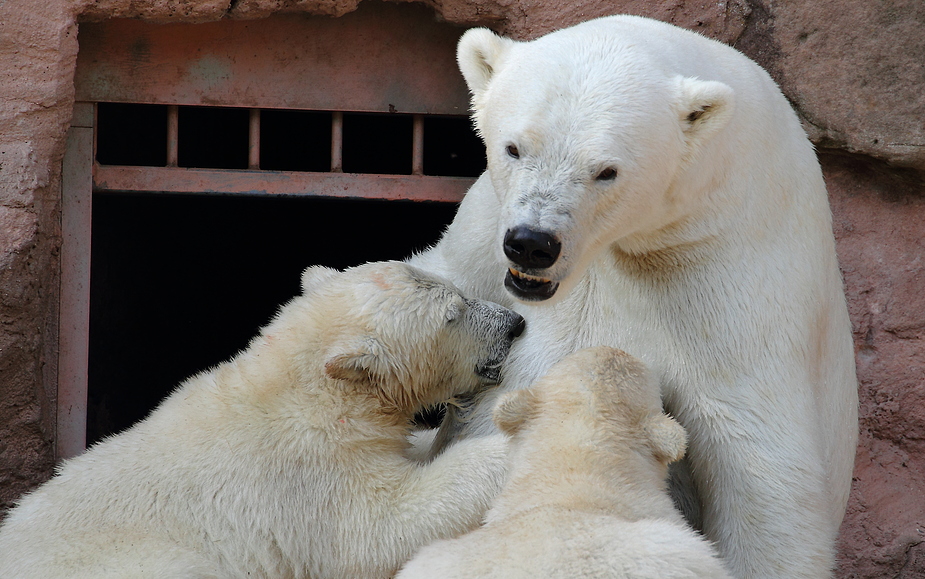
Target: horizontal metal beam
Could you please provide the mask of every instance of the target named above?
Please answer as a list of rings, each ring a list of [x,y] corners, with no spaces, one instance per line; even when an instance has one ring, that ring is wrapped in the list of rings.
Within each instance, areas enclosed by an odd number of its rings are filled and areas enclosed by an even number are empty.
[[[284,13],[257,20],[228,20],[199,24],[159,24],[132,19],[118,19],[80,24],[75,87],[78,101],[243,107],[455,115],[467,115],[470,95],[456,64],[456,44],[465,28],[438,21],[432,9],[420,5],[362,2],[358,9],[339,18]]]
[[[193,193],[239,195],[281,195],[449,202],[459,202],[474,182],[473,178],[412,175],[381,175],[359,174],[199,169],[164,167],[111,166],[95,164],[93,170],[93,192],[134,192]]]

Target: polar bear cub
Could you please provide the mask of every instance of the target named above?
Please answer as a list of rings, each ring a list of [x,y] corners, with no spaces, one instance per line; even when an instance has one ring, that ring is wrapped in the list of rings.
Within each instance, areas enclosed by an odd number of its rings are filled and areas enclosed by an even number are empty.
[[[477,525],[504,477],[506,440],[502,434],[458,442],[426,465],[406,458],[409,423],[417,410],[499,379],[499,369],[515,337],[524,329],[521,316],[492,303],[465,299],[454,287],[402,263],[390,262],[364,265],[341,272],[321,267],[308,268],[302,278],[303,294],[291,300],[248,346],[231,360],[186,381],[145,420],[63,465],[56,477],[23,499],[0,528],[0,577],[23,579],[88,578],[388,577],[423,544],[467,531]]]
[[[666,491],[667,464],[682,457],[687,443],[685,429],[661,411],[658,387],[640,361],[619,350],[607,347],[584,348],[560,361],[533,387],[504,394],[494,411],[494,421],[501,430],[512,435],[510,477],[488,513],[484,527],[456,539],[439,541],[428,546],[406,565],[396,579],[455,578],[607,578],[642,579],[702,578],[720,579],[728,576],[712,546],[684,522]]]

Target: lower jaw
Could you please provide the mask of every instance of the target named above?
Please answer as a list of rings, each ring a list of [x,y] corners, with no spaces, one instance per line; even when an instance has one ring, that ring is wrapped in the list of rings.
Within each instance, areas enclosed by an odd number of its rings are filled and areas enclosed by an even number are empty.
[[[538,282],[521,278],[515,277],[512,273],[508,272],[505,277],[504,284],[505,288],[518,299],[525,301],[544,301],[554,296],[559,287],[559,283],[550,281],[546,282]]]

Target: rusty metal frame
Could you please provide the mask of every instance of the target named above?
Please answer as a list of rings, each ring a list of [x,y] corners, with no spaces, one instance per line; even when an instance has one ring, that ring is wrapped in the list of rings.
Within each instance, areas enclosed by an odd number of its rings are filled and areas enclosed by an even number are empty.
[[[469,106],[468,91],[455,61],[456,43],[465,29],[437,21],[432,10],[422,5],[362,2],[356,11],[335,19],[283,13],[259,20],[228,20],[199,24],[155,24],[139,20],[117,19],[80,25],[75,88],[77,101],[314,110],[416,114],[467,115]]]
[[[264,171],[178,168],[168,167],[106,166],[94,164],[93,192],[116,191],[130,193],[193,193],[239,195],[283,195],[421,201],[459,202],[475,179],[458,177],[439,177],[419,175],[389,175]]]
[[[89,334],[90,270],[90,245],[92,198],[92,166],[94,155],[94,106],[89,103],[77,103],[74,108],[73,120],[68,135],[62,170],[62,224],[61,279],[59,311],[59,347],[55,450],[55,457],[59,460],[74,456],[85,450],[86,440]]]
[[[112,166],[93,163],[93,192],[142,192],[224,194],[317,196],[394,200],[459,202],[475,179],[462,177],[428,176],[423,175],[424,137],[424,115],[413,115],[412,175],[343,174],[343,112],[333,111],[331,136],[332,150],[331,172],[260,171],[260,109],[250,109],[248,133],[248,170],[178,168],[178,106],[169,105],[167,117],[167,167]]]
[[[467,91],[455,63],[455,44],[463,30],[438,23],[424,6],[365,3],[356,12],[335,20],[281,15],[257,21],[229,21],[197,25],[197,35],[188,35],[189,25],[157,25],[129,19],[81,24],[74,114],[63,162],[62,185],[62,234],[58,373],[55,457],[60,460],[82,453],[86,444],[92,196],[95,191],[186,193],[233,195],[286,195],[452,202],[460,201],[474,178],[423,176],[424,117],[429,114],[465,115],[468,107]],[[96,163],[96,101],[168,105],[166,167],[103,166]],[[248,170],[191,169],[178,167],[178,105],[239,107],[249,109]],[[316,173],[260,170],[260,108],[332,111],[330,173]],[[343,174],[343,112],[411,113],[413,120],[412,175]]]

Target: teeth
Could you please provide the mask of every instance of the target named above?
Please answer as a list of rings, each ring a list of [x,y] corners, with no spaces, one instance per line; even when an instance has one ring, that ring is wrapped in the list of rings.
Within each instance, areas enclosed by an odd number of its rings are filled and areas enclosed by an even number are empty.
[[[508,268],[511,275],[517,278],[523,279],[534,282],[545,283],[550,283],[553,281],[551,279],[535,276],[529,275],[518,271],[512,268]]]

